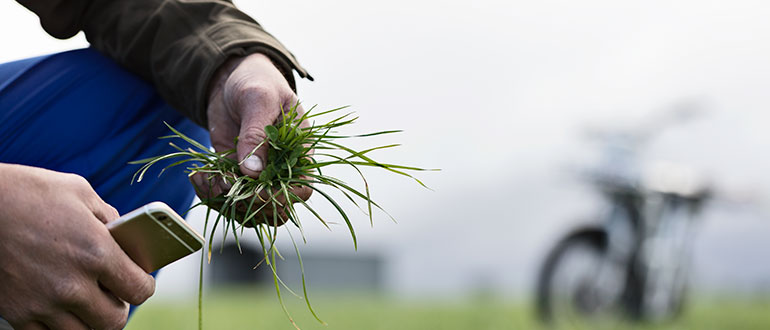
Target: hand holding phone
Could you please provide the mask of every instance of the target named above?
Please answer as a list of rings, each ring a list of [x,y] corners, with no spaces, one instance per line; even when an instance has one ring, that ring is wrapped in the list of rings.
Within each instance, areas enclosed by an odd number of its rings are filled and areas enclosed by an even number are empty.
[[[149,273],[161,268],[202,248],[204,239],[166,204],[161,202],[153,202],[128,213],[116,220],[107,224],[108,229],[115,240],[132,260],[144,270]]]

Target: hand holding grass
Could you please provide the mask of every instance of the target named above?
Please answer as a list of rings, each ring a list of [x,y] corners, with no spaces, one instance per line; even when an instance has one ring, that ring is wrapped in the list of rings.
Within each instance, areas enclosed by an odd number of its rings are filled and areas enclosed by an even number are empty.
[[[329,229],[329,216],[320,214],[300,196],[296,195],[294,191],[310,189],[325,199],[338,213],[332,220],[342,219],[350,232],[355,248],[357,243],[354,227],[347,212],[338,201],[329,194],[329,190],[338,191],[348,201],[368,215],[373,220],[373,208],[382,208],[370,198],[368,183],[361,169],[365,167],[373,167],[412,178],[421,185],[423,183],[406,172],[425,170],[420,168],[379,162],[370,157],[372,152],[398,146],[394,144],[373,147],[362,150],[355,150],[342,144],[343,140],[395,133],[399,131],[385,131],[356,135],[343,135],[337,130],[355,123],[356,118],[350,113],[339,115],[342,108],[316,112],[312,109],[300,114],[296,105],[286,110],[280,120],[264,128],[266,139],[251,150],[267,147],[266,165],[256,178],[240,173],[241,163],[231,158],[236,149],[214,152],[169,126],[173,134],[162,138],[183,140],[193,148],[181,149],[174,141],[168,142],[177,152],[132,162],[143,165],[134,176],[137,181],[141,180],[149,168],[160,161],[169,160],[174,161],[163,170],[185,164],[188,172],[192,177],[204,174],[205,182],[198,182],[198,186],[209,186],[212,193],[215,184],[224,186],[221,194],[211,193],[202,195],[200,204],[208,207],[204,228],[204,235],[208,234],[208,257],[211,258],[213,236],[220,223],[224,238],[232,234],[237,244],[245,226],[251,225],[262,246],[264,257],[258,264],[266,264],[273,275],[277,293],[282,306],[281,287],[275,266],[276,258],[281,258],[275,244],[278,226],[284,222],[281,215],[298,228],[304,241],[303,225],[295,209],[294,202],[307,209],[314,218]],[[357,188],[324,172],[335,164],[349,167],[360,176],[363,189]],[[303,270],[302,283],[304,297],[312,313],[306,290]],[[219,213],[210,226],[210,212],[213,208]],[[330,120],[318,123],[323,116],[334,116]],[[302,270],[301,258],[295,242],[295,249]],[[294,242],[291,231],[287,230],[287,235]]]
[[[304,228],[294,205],[300,205],[307,209],[313,217],[329,229],[329,217],[318,213],[307,201],[313,191],[333,206],[338,215],[330,220],[342,219],[350,232],[355,248],[357,243],[354,227],[346,209],[327,192],[334,190],[373,219],[372,208],[382,209],[370,197],[368,184],[360,168],[374,167],[412,178],[422,185],[420,181],[406,172],[424,169],[375,161],[369,154],[375,151],[399,146],[395,144],[378,146],[362,150],[354,150],[341,143],[346,139],[394,133],[399,131],[385,131],[356,135],[343,135],[337,130],[355,123],[356,118],[350,113],[339,115],[341,108],[318,112],[304,111],[283,77],[264,55],[254,55],[234,60],[223,66],[213,84],[208,114],[213,151],[186,136],[169,126],[173,134],[162,138],[185,140],[193,148],[182,149],[172,141],[168,143],[178,152],[133,162],[143,165],[134,177],[138,182],[153,164],[163,160],[174,161],[164,169],[185,164],[202,204],[208,207],[203,234],[208,236],[208,258],[211,258],[213,236],[220,224],[225,239],[231,233],[240,248],[239,239],[245,227],[252,227],[262,247],[264,258],[256,263],[267,265],[273,276],[278,297],[287,315],[281,296],[282,281],[278,278],[275,264],[280,255],[275,244],[279,225],[289,221],[298,228],[304,241]],[[333,165],[343,165],[352,169],[360,176],[363,190],[322,172]],[[315,315],[309,302],[302,270],[302,289],[308,308]],[[301,271],[302,263],[292,232],[287,229],[287,233],[294,244]],[[211,209],[219,212],[210,226]],[[334,116],[330,120],[319,122],[323,115]]]
[[[284,77],[266,55],[256,53],[245,57],[232,58],[223,64],[211,80],[209,103],[207,110],[208,126],[214,151],[221,152],[234,149],[236,152],[227,156],[239,162],[239,173],[256,179],[265,167],[268,145],[261,143],[266,139],[265,127],[277,122],[282,114],[282,109],[288,109],[297,104],[297,98]],[[231,188],[228,181],[223,178],[216,179],[210,178],[208,173],[196,173],[190,177],[199,197],[203,199],[209,199],[224,194]],[[313,192],[309,187],[292,187],[291,192],[302,200],[307,200]],[[279,212],[281,223],[286,220],[285,212],[280,207]],[[272,218],[272,208],[264,208],[266,215]],[[299,105],[296,111],[301,114],[304,110]],[[284,196],[277,196],[278,200],[284,203]],[[245,212],[244,204],[240,203],[241,212]],[[303,126],[309,125],[304,121]]]

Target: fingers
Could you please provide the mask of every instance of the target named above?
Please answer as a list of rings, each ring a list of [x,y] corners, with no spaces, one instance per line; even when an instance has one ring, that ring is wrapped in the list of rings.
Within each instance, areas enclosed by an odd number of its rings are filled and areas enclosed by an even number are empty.
[[[109,259],[114,261],[107,267],[114,267],[112,270],[125,271],[125,282],[118,280],[112,282],[114,275],[112,271],[103,272],[100,281],[110,292],[103,291],[98,285],[86,286],[88,299],[74,305],[75,314],[92,328],[103,329],[122,328],[127,321],[128,311],[128,306],[125,301],[129,301],[136,305],[140,304],[154,293],[154,278],[146,273],[127,256],[117,244],[112,245],[113,254],[118,256]],[[105,224],[120,218],[119,213],[116,209],[99,198],[99,202],[91,206],[94,216]],[[117,285],[121,282],[128,284],[135,281],[139,283],[137,292],[128,292],[124,285]],[[118,299],[112,292],[116,291],[120,292]]]
[[[40,328],[40,325],[35,325],[27,329],[46,329],[89,330],[93,328],[86,324],[76,316],[74,314],[67,312],[62,312],[58,314],[48,318],[43,321],[47,327],[43,328]],[[119,329],[113,327],[111,328],[98,328],[101,329]]]
[[[272,190],[272,197],[275,203],[275,208],[271,202],[267,202],[271,199],[271,195],[267,190],[262,190],[257,199],[248,198],[235,204],[236,210],[236,220],[242,223],[246,218],[246,213],[260,212],[244,224],[248,227],[252,227],[254,223],[264,223],[277,226],[284,224],[289,219],[287,212],[286,196],[277,190]],[[217,210],[221,209],[222,203],[217,203],[210,200],[212,198],[226,193],[231,185],[224,183],[220,176],[212,176],[210,179],[206,173],[197,173],[190,177],[190,180],[196,188],[196,192],[202,200],[208,200],[207,205]],[[312,193],[312,189],[306,186],[291,187],[290,192],[302,200],[307,200]],[[295,203],[300,201],[292,198],[291,202]],[[265,203],[271,203],[266,206]]]
[[[49,330],[48,326],[44,324],[37,321],[33,321],[29,322],[20,324],[11,324],[14,330]]]
[[[256,199],[249,198],[235,203],[236,211],[235,220],[248,227],[252,227],[255,223],[265,223],[271,225],[278,226],[282,225],[290,219],[287,213],[287,203],[286,196],[277,190],[272,191],[275,206],[272,204],[265,205],[271,198],[270,194],[267,190],[262,190]],[[210,199],[221,195],[227,193],[231,185],[227,184],[218,176],[208,177],[207,173],[196,173],[189,178],[195,188],[198,196],[214,209],[218,210],[224,205],[220,202],[214,202]],[[291,193],[303,201],[308,200],[313,191],[310,187],[304,186],[295,186],[290,188]],[[244,223],[246,219],[247,213],[259,212],[259,214],[253,217]],[[294,203],[301,202],[292,196],[290,202]]]
[[[195,189],[197,196],[202,199],[206,198],[210,198],[211,194],[210,193],[211,188],[206,179],[206,174],[198,172],[189,177],[189,179]]]
[[[106,289],[117,297],[133,305],[139,305],[145,301],[154,294],[155,286],[155,282],[154,278],[141,268],[124,253],[116,243],[114,245],[117,250],[113,249],[107,259],[103,264],[103,268],[99,271],[98,282]]]
[[[242,111],[238,140],[236,148],[237,159],[241,162],[240,170],[244,174],[255,178],[264,168],[266,164],[268,145],[264,142],[267,137],[264,127],[274,124],[282,119],[282,115],[287,112],[293,107],[297,107],[296,111],[300,116],[305,112],[298,103],[295,94],[289,93],[282,97],[276,97],[274,92],[269,92],[259,86],[245,90],[244,95],[237,106],[249,109],[248,111]],[[307,122],[303,122],[303,126],[307,126]]]
[[[218,196],[227,192],[231,186],[231,184],[227,182],[219,175],[210,175],[206,173],[199,172],[194,174],[189,178],[195,189],[198,197],[202,199],[209,199]]]
[[[119,214],[115,208],[105,202],[94,190],[88,181],[84,177],[73,174],[67,174],[66,176],[74,187],[75,191],[81,196],[83,201],[97,218],[103,223],[107,223],[120,217]]]
[[[154,279],[131,260],[109,234],[105,226],[97,226],[92,234],[102,238],[98,247],[91,245],[95,252],[88,260],[88,264],[98,272],[98,281],[117,297],[135,305],[141,304],[154,293],[155,284]],[[95,217],[103,224],[119,218],[118,212],[111,206],[103,201],[90,186],[87,181],[78,176],[72,176],[78,183],[82,195],[86,197],[84,200]]]
[[[103,223],[106,224],[119,218],[120,216],[117,210],[113,207],[105,202],[101,202],[96,205],[92,206],[92,211],[94,215],[98,219]]]
[[[46,317],[43,317],[41,321],[30,321],[20,324],[11,324],[14,330],[43,330],[56,329],[89,330],[93,328],[89,326],[72,313],[66,312],[61,312],[58,314]],[[97,328],[100,329],[120,329],[113,327],[111,328]]]
[[[272,190],[272,199],[269,192],[263,190],[260,194],[260,197],[254,200],[254,204],[250,206],[251,200],[240,201],[236,206],[238,212],[241,220],[244,219],[244,214],[248,211],[253,212],[258,210],[259,214],[253,217],[253,222],[251,221],[243,224],[251,228],[255,223],[263,223],[274,226],[280,226],[286,223],[289,219],[289,206],[285,195],[277,190]],[[290,193],[301,199],[303,201],[308,199],[312,193],[312,189],[304,186],[294,187],[290,188]],[[302,202],[294,198],[294,196],[290,196],[290,203]],[[268,205],[264,206],[265,203],[269,203]]]
[[[297,106],[296,111],[299,117],[303,116],[305,112],[304,109],[295,95],[291,102],[293,103],[288,104],[289,107]],[[306,120],[301,123],[300,122],[300,127],[304,128],[309,127],[309,124],[307,120]],[[285,104],[285,109],[287,109],[287,104],[286,106]]]
[[[121,298],[139,304],[154,292],[154,280],[131,261],[109,235],[105,226],[98,223],[94,218],[87,229],[96,240],[88,243],[91,248],[77,260],[87,272],[58,277],[58,281],[44,289],[49,297],[49,304],[39,308],[43,312],[35,314],[29,319],[40,322],[28,322],[13,328],[17,329],[120,329],[124,327],[128,317],[128,304],[100,287],[98,282],[102,282],[104,286],[121,293]],[[112,208],[104,208],[106,212]],[[141,282],[148,282],[149,277],[149,285]],[[141,277],[136,276],[137,271]]]
[[[237,144],[237,158],[240,163],[240,169],[243,174],[256,178],[263,169],[267,160],[267,155],[268,145],[264,143],[266,136],[265,127],[272,124],[276,116],[268,116],[272,119],[268,119],[263,115],[255,115],[242,121]]]
[[[88,292],[86,293],[89,299],[72,307],[72,313],[89,326],[89,328],[98,329],[122,329],[126,324],[128,317],[129,307],[127,303],[117,298],[110,293],[103,290],[96,285],[87,287]]]
[[[293,193],[298,197],[304,201],[307,201],[310,197],[311,196],[313,191],[312,188],[302,185],[304,186],[294,187],[291,190],[292,194]]]

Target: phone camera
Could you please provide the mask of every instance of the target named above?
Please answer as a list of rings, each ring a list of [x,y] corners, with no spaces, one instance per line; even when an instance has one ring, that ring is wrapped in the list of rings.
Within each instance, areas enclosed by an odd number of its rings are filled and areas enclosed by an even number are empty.
[[[169,218],[165,215],[161,215],[157,216],[157,218],[159,221],[163,221],[168,219]]]

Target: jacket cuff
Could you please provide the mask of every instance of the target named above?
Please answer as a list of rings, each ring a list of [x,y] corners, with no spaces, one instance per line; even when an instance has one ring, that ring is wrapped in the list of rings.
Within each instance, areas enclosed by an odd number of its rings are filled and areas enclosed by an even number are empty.
[[[209,42],[207,47],[201,47],[200,51],[211,54],[202,57],[207,58],[202,67],[195,88],[196,99],[194,104],[186,105],[192,107],[193,120],[204,127],[207,127],[207,117],[208,93],[211,81],[215,72],[228,58],[236,56],[245,56],[255,53],[261,53],[269,57],[273,63],[284,76],[291,87],[296,92],[296,82],[293,74],[294,70],[302,78],[313,79],[304,68],[300,66],[293,54],[286,49],[279,41],[263,30],[259,25],[241,21],[230,21],[232,22],[221,23],[210,27],[205,34]]]

